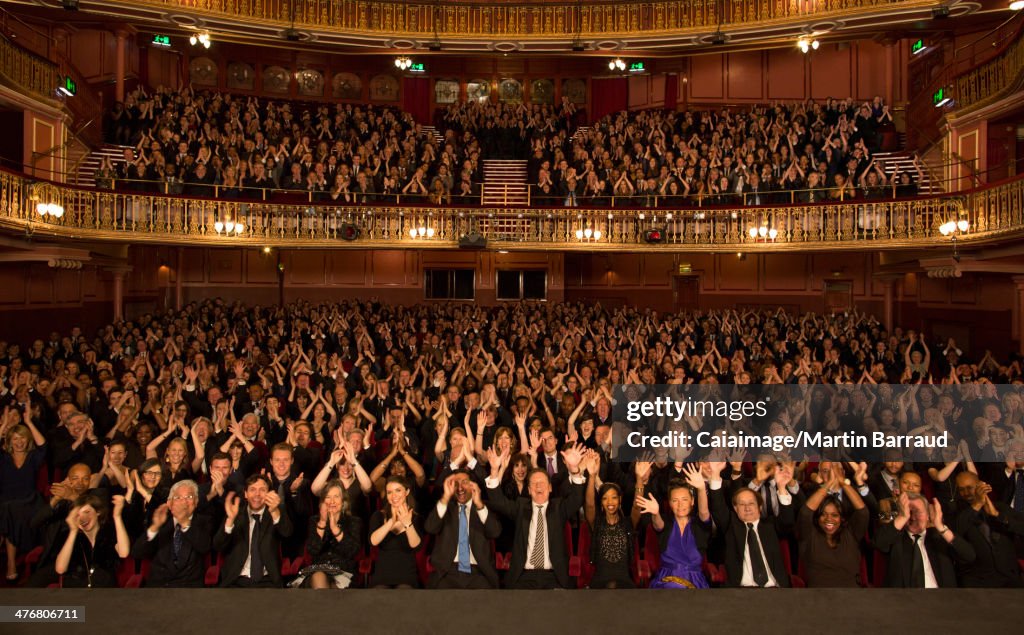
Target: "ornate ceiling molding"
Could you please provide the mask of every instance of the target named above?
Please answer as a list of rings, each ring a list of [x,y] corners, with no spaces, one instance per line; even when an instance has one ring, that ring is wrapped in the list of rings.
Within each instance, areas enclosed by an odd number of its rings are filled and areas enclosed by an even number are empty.
[[[215,38],[243,42],[271,39],[282,40],[282,33],[293,26],[302,32],[305,45],[331,50],[427,49],[437,38],[446,52],[494,52],[495,42],[514,43],[517,51],[527,53],[569,52],[576,41],[589,51],[616,50],[687,51],[719,46],[708,41],[708,35],[720,30],[725,36],[725,47],[777,42],[806,35],[843,34],[894,28],[932,19],[932,8],[950,5],[952,17],[976,12],[982,5],[961,0],[949,5],[938,0],[748,0],[665,0],[645,3],[619,2],[576,3],[567,1],[538,4],[448,3],[348,0],[80,0],[80,11],[114,17],[158,30],[209,30]],[[61,0],[14,0],[18,3],[59,9]]]

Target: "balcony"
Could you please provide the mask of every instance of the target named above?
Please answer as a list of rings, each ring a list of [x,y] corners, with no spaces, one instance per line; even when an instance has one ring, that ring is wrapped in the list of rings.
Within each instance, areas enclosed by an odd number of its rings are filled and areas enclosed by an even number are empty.
[[[451,249],[467,234],[480,234],[492,249],[552,249],[572,251],[763,251],[876,250],[950,245],[949,223],[961,223],[956,238],[960,246],[1006,239],[1024,234],[1024,177],[957,194],[906,199],[842,202],[817,205],[778,205],[757,207],[639,208],[634,209],[430,207],[383,205],[341,206],[295,202],[222,200],[77,188],[49,182],[35,182],[17,173],[0,172],[0,227],[8,232],[71,239],[183,245],[277,247]]]

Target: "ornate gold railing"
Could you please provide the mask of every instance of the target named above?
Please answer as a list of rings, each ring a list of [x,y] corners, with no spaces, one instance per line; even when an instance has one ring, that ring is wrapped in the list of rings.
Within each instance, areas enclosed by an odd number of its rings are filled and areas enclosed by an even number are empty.
[[[332,206],[289,203],[227,201],[77,188],[31,181],[14,173],[0,171],[0,226],[26,233],[40,233],[84,239],[182,244],[428,248],[451,248],[467,233],[480,232],[495,248],[549,248],[591,250],[662,249],[762,251],[769,250],[880,249],[933,246],[949,241],[938,228],[951,220],[967,220],[969,229],[957,238],[962,244],[1024,233],[1024,178],[958,195],[818,205],[661,210],[653,209],[494,209],[439,207]],[[58,218],[37,213],[38,203],[61,205],[65,213]],[[660,231],[662,243],[648,244],[650,230]],[[242,224],[242,231],[227,233],[227,223]],[[410,232],[422,228],[427,235],[414,238]]]
[[[454,3],[347,0],[139,0],[136,4],[170,7],[180,12],[291,25],[293,4],[296,27],[404,36],[433,37],[435,32],[442,37],[477,36],[570,38],[578,32],[581,37],[618,36],[713,29],[720,24],[724,26],[775,23],[789,20],[832,17],[853,14],[874,8],[889,10],[896,8],[937,6],[938,2],[923,0],[705,0],[682,0],[651,2],[566,2],[498,4],[480,1]]]
[[[56,64],[25,50],[8,40],[6,36],[0,35],[0,80],[16,89],[47,99],[53,99],[57,84],[57,68]]]
[[[993,102],[1009,94],[1015,86],[1019,86],[1024,72],[1024,39],[1018,24],[1018,29],[1009,45],[995,57],[954,78],[955,98],[955,106],[958,116],[962,114]]]

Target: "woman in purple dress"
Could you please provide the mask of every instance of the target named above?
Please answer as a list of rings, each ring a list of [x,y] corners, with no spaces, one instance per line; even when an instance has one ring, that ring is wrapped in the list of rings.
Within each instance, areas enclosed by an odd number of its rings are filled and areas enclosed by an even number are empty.
[[[646,498],[638,496],[636,506],[639,512],[650,515],[650,528],[659,533],[660,567],[650,583],[650,588],[708,588],[708,584],[702,572],[703,561],[711,530],[709,505],[704,480],[697,465],[692,463],[684,468],[687,481],[671,480],[668,486],[668,505],[670,513],[662,515],[659,505],[653,494]]]

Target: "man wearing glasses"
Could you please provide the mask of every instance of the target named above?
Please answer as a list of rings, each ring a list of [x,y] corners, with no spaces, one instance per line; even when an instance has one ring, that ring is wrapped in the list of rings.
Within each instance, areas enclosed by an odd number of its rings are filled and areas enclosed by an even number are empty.
[[[168,502],[154,510],[151,524],[145,535],[139,537],[133,546],[131,555],[136,559],[147,558],[151,560],[151,574],[145,584],[154,587],[203,587],[205,568],[205,556],[211,550],[212,526],[209,518],[195,513],[199,494],[197,484],[191,480],[183,480],[171,486]]]

